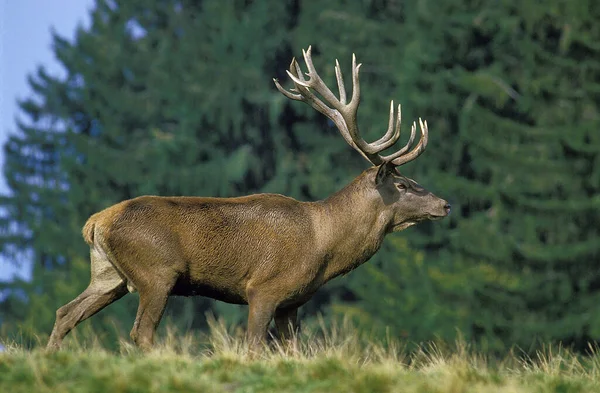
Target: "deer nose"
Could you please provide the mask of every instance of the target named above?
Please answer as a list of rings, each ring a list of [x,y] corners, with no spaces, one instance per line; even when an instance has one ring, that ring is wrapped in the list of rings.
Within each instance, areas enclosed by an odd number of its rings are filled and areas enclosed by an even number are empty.
[[[444,206],[444,210],[446,211],[446,214],[449,214],[451,210],[451,204],[447,202],[446,202]]]

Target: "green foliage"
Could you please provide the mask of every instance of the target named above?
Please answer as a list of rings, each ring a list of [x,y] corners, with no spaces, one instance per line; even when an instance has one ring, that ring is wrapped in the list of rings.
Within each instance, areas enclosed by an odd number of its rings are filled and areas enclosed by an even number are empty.
[[[448,297],[464,293],[464,276],[455,274],[439,267],[427,266],[424,262],[424,254],[409,247],[406,238],[396,235],[389,237],[383,250],[367,264],[359,268],[356,274],[348,278],[350,288],[359,300],[351,304],[343,303],[332,305],[333,311],[341,316],[352,317],[359,328],[368,331],[376,337],[399,337],[412,344],[418,344],[435,338],[448,342],[455,341],[457,332],[468,329],[467,319],[469,312],[468,305],[463,303],[449,307],[451,299]]]
[[[316,66],[327,83],[334,82],[333,60],[337,57],[347,74],[352,52],[362,61],[360,125],[366,140],[378,139],[386,125],[390,98],[402,103],[404,124],[420,116],[428,120],[431,134],[427,153],[401,170],[454,205],[450,219],[422,224],[389,238],[373,260],[350,275],[326,285],[302,310],[309,316],[323,310],[330,317],[350,313],[363,330],[418,342],[435,338],[451,341],[458,333],[484,350],[503,352],[516,345],[531,351],[544,341],[562,342],[584,351],[588,342],[600,340],[599,212],[600,202],[599,64],[600,9],[593,1],[495,2],[452,0],[442,2],[350,1],[308,2],[264,0],[254,2],[97,0],[89,29],[79,29],[73,42],[55,35],[54,52],[68,73],[65,78],[52,77],[42,67],[28,79],[34,94],[20,103],[23,117],[5,147],[5,176],[11,192],[0,199],[0,251],[6,260],[18,261],[27,258],[33,260],[33,281],[1,284],[0,307],[3,334],[33,342],[52,327],[54,310],[74,297],[88,281],[87,247],[80,237],[80,228],[92,213],[121,200],[143,194],[232,196],[254,192],[277,192],[305,200],[321,199],[338,190],[367,164],[344,143],[333,126],[309,106],[287,100],[271,85],[273,76],[284,82],[290,59],[312,43]],[[205,329],[204,313],[214,311],[231,321],[244,322],[244,309],[201,300],[172,299],[166,317],[184,329]],[[136,296],[126,296],[89,323],[113,335],[128,330],[135,311]]]
[[[429,188],[450,200],[454,207],[451,219],[406,231],[411,245],[424,252],[428,275],[420,275],[421,288],[402,291],[405,278],[392,276],[401,283],[396,287],[398,299],[410,299],[412,292],[427,296],[415,319],[427,326],[429,314],[436,315],[438,303],[454,317],[439,321],[459,328],[462,335],[490,351],[504,351],[515,343],[529,350],[546,341],[559,341],[585,351],[588,342],[598,340],[598,251],[598,160],[600,156],[598,96],[598,46],[589,39],[600,36],[595,21],[600,10],[589,2],[553,2],[536,5],[513,1],[494,3],[451,1],[434,5],[430,2],[407,8],[403,34],[407,43],[398,50],[411,64],[403,68],[413,77],[406,80],[411,99],[432,125],[426,164],[414,169],[414,176]],[[414,272],[397,269],[403,258],[384,252],[378,256],[384,261],[379,269],[365,269],[360,307],[381,303],[381,272],[395,272],[412,277]],[[420,261],[418,254],[411,257],[413,266]],[[429,335],[448,328],[438,326]],[[382,312],[374,310],[373,317],[379,318]],[[399,315],[406,306],[400,300]],[[423,288],[434,288],[428,296]],[[402,324],[386,322],[390,328]]]

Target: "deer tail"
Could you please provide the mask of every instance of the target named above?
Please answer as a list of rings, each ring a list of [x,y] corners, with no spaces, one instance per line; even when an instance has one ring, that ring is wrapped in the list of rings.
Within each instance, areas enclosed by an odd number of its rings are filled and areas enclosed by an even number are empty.
[[[94,244],[94,233],[96,225],[96,219],[95,215],[91,217],[90,217],[85,224],[82,230],[82,234],[85,241],[91,246]]]

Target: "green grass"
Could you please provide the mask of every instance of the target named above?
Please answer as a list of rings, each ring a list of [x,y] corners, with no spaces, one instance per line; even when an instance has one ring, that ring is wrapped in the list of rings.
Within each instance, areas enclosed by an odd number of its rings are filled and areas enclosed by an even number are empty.
[[[49,354],[42,349],[27,350],[17,344],[4,342],[7,351],[0,353],[0,392],[107,392],[111,393],[184,392],[427,392],[435,393],[482,392],[490,393],[501,392],[600,392],[600,354],[581,357],[561,348],[545,350],[532,357],[512,354],[502,359],[492,360],[472,352],[464,343],[448,348],[430,344],[410,353],[397,345],[372,343],[360,337],[350,328],[344,327],[317,333],[304,333],[285,347],[274,343],[259,354],[250,354],[240,332],[232,332],[213,322],[211,333],[205,337],[167,333],[152,352],[143,354],[123,339],[118,352],[105,350],[94,340],[78,341],[76,336],[66,341],[64,350]]]

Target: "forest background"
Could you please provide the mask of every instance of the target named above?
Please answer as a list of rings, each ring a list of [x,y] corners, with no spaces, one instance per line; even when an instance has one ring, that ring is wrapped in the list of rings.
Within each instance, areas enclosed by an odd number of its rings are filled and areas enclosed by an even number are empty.
[[[89,26],[79,28],[73,41],[55,34],[52,48],[66,71],[65,77],[52,77],[41,66],[28,80],[33,93],[20,102],[21,118],[5,146],[4,175],[10,191],[0,198],[0,251],[3,262],[22,264],[25,256],[32,261],[32,277],[0,284],[0,335],[36,345],[37,337],[50,334],[57,308],[81,293],[89,281],[88,249],[79,232],[89,215],[119,201],[144,194],[167,195],[235,196],[259,192],[277,192],[303,200],[320,200],[341,188],[367,167],[365,161],[345,143],[331,122],[308,106],[288,100],[274,88],[272,77],[285,81],[290,59],[312,44],[315,65],[328,84],[333,85],[335,58],[348,74],[352,52],[362,64],[359,123],[366,140],[376,140],[386,128],[389,99],[402,103],[404,123],[422,116],[430,125],[430,142],[424,155],[401,171],[453,204],[451,217],[391,235],[373,259],[350,274],[326,284],[300,312],[309,325],[321,314],[326,322],[346,317],[368,334],[396,337],[408,343],[436,340],[451,342],[459,336],[490,353],[502,353],[516,345],[528,351],[559,342],[581,351],[600,339],[600,56],[600,6],[591,0],[503,1],[332,0],[327,2],[291,0],[222,1],[218,0],[96,0]],[[229,323],[243,325],[247,309],[199,298],[171,298],[165,318],[182,330],[205,330],[207,311],[222,317]],[[138,295],[128,295],[86,322],[109,344],[131,329]]]

